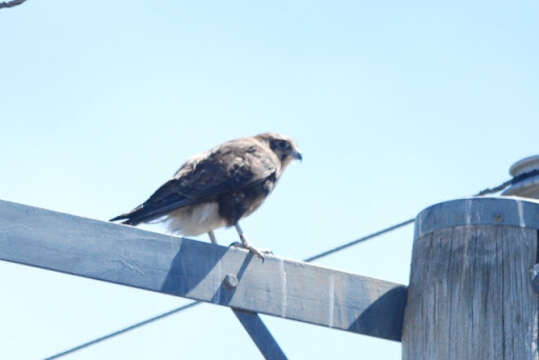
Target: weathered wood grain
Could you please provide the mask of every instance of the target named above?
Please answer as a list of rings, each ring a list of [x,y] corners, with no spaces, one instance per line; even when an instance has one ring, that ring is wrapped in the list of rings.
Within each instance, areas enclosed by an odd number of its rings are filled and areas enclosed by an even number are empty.
[[[393,340],[400,340],[407,289],[401,285],[276,257],[267,257],[264,262],[243,250],[140,230],[136,228],[88,219],[0,200],[0,259],[62,272],[111,282],[236,308]],[[228,274],[238,279],[237,285],[232,287],[224,281]]]
[[[421,360],[425,359],[448,360],[514,359],[525,360],[539,358],[537,349],[538,333],[538,296],[534,293],[529,272],[538,260],[539,202],[514,199],[478,199],[452,201],[429,208],[418,216],[412,259],[412,266],[402,341],[403,349],[402,358],[406,360]]]

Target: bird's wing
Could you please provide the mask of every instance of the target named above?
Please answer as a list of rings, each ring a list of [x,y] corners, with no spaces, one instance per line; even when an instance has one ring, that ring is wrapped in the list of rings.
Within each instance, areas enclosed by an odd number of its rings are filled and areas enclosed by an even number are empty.
[[[130,212],[110,220],[117,220],[128,219],[123,223],[134,224],[151,220],[164,215],[175,209],[185,206],[212,200],[224,193],[242,190],[260,183],[278,172],[278,160],[271,150],[254,138],[246,138],[231,141],[187,161],[176,173],[173,178],[164,184],[145,202]]]

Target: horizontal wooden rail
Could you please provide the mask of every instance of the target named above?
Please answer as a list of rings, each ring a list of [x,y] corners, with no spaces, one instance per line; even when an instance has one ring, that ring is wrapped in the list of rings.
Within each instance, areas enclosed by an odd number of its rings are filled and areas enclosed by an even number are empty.
[[[270,256],[263,261],[244,250],[146,231],[132,227],[75,216],[0,200],[0,259],[8,261],[149,290],[254,312],[266,314],[392,340],[400,341],[406,296],[406,286],[334,270],[301,262]]]

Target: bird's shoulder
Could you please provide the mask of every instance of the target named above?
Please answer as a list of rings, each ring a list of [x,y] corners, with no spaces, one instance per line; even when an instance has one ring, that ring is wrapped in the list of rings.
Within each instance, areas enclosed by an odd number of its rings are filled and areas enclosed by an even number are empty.
[[[173,179],[176,187],[187,192],[202,192],[221,191],[246,186],[280,172],[279,160],[266,144],[253,137],[233,140],[222,144],[210,150],[196,155],[186,161],[174,175]]]

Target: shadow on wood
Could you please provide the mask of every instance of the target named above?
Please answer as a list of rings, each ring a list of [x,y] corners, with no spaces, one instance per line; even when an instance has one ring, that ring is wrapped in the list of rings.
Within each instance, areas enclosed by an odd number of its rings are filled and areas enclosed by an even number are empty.
[[[170,294],[175,294],[180,295],[186,294],[201,284],[206,277],[213,271],[220,272],[220,262],[228,250],[227,248],[219,247],[219,249],[202,258],[199,255],[200,249],[195,246],[181,248],[173,259],[169,270],[162,287],[160,291]],[[216,288],[210,302],[224,305],[228,305],[236,291],[236,286],[230,286],[226,284],[226,276],[233,275],[239,282],[253,257],[253,253],[249,253],[242,261],[241,265],[235,274],[228,273]],[[211,289],[215,289],[215,284],[207,284]],[[204,245],[203,248],[208,245]]]
[[[402,336],[403,319],[407,296],[407,287],[403,286],[399,286],[389,290],[375,301],[363,311],[356,321],[350,326],[349,330],[354,332],[371,334],[372,336],[385,338],[391,340],[400,341]]]

